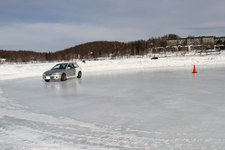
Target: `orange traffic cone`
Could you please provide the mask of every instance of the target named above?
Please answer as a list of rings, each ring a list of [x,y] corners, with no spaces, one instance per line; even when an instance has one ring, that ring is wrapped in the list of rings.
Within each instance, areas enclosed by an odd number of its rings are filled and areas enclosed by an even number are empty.
[[[197,73],[195,65],[194,66],[192,74],[193,73]]]

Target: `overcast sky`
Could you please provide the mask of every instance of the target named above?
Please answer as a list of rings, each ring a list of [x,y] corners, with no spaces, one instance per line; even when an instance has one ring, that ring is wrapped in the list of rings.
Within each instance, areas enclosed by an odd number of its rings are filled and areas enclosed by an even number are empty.
[[[205,36],[209,35],[218,36],[225,36],[225,0],[0,0],[0,49],[13,50],[31,50],[44,52],[61,50],[70,47],[87,42],[103,40],[112,41],[130,41],[142,39],[146,40],[152,37],[162,36],[166,34],[175,33],[182,37],[186,37],[190,35],[197,36]]]

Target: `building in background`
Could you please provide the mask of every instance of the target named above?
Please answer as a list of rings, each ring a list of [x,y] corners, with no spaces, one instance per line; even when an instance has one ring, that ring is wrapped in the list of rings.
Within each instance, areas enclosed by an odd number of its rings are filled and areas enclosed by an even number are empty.
[[[1,64],[6,62],[6,59],[4,58],[0,58],[0,62]]]
[[[191,37],[185,38],[169,39],[165,42],[167,42],[167,47],[174,47],[174,46],[179,48],[182,49],[182,47],[188,47],[188,50],[204,50],[211,49],[215,48],[215,47],[220,49],[224,47],[225,39],[225,37],[206,36],[201,36],[199,37]]]

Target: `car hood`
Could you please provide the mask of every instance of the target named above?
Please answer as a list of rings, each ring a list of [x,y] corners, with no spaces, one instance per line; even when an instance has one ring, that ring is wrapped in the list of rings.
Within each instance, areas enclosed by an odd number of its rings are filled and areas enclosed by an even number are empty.
[[[50,74],[57,73],[61,73],[65,70],[63,69],[59,69],[61,70],[49,70],[43,73],[46,74]]]

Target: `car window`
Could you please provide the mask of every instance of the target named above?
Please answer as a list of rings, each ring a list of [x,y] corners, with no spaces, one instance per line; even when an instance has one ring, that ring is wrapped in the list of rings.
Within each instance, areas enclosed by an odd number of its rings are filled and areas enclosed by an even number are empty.
[[[73,64],[69,64],[68,67],[68,68],[73,69],[71,68],[75,68]]]
[[[78,68],[79,66],[77,64],[73,64],[75,68]]]
[[[51,70],[52,70],[65,69],[67,64],[58,64],[54,66]]]
[[[72,68],[75,68],[74,64],[71,64]]]

